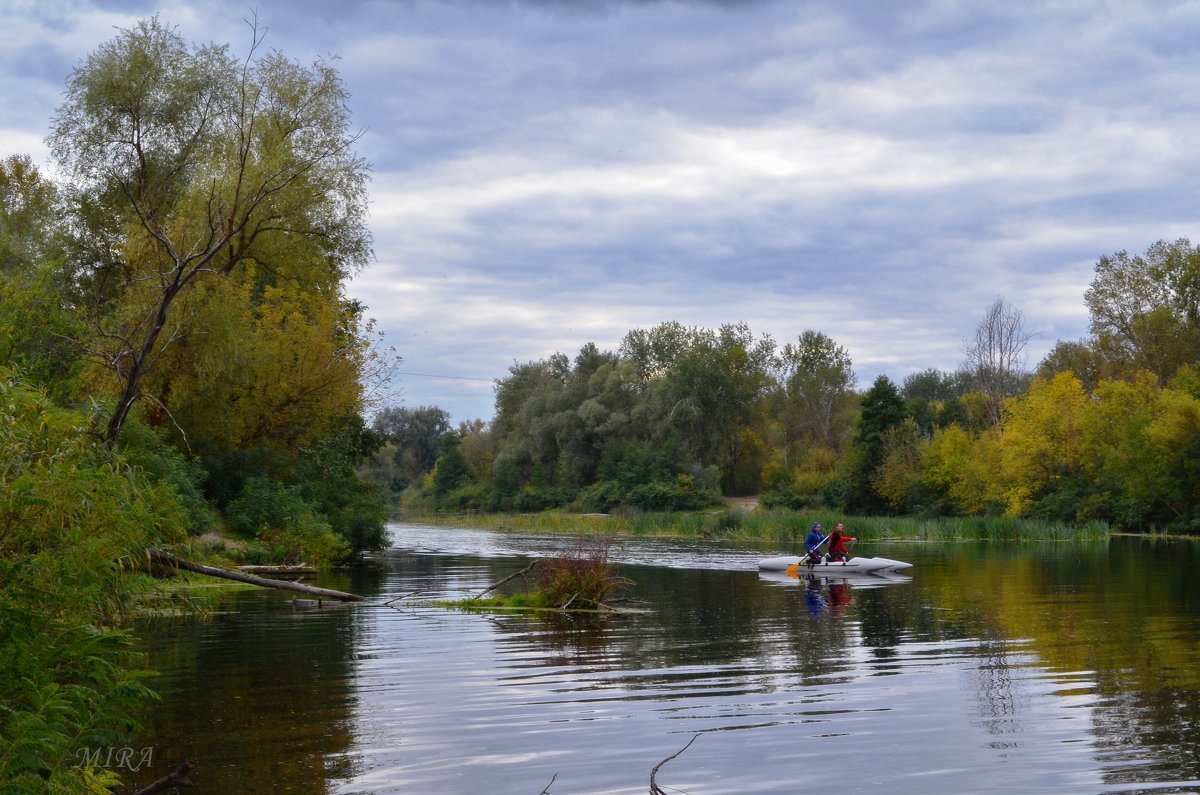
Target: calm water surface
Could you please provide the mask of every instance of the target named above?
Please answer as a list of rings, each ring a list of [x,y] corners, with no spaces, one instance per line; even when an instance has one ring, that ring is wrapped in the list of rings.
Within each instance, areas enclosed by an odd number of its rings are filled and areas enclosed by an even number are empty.
[[[700,542],[625,540],[619,553],[638,613],[578,619],[540,614],[473,614],[419,605],[424,600],[475,593],[567,542],[562,539],[396,524],[393,549],[377,557],[384,569],[321,583],[369,595],[365,605],[296,612],[285,592],[259,591],[232,594],[210,619],[142,627],[163,701],[139,746],[153,746],[155,765],[125,779],[144,786],[186,758],[194,762],[197,793],[645,793],[653,767],[696,740],[656,774],[663,789],[695,795],[768,792],[1052,792],[1081,793],[1200,792],[1200,556],[1194,543],[1117,539],[1101,544],[957,545],[861,544],[857,552],[912,561],[911,576],[891,583],[864,577],[800,581],[759,576],[756,560],[779,551]]]

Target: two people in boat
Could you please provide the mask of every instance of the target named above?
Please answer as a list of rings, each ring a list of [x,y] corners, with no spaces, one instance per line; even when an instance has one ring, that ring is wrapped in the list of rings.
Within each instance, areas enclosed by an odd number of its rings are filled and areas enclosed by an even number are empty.
[[[805,539],[806,558],[804,562],[810,564],[822,563],[822,556],[820,552],[820,546],[828,539],[828,547],[825,559],[830,562],[841,562],[850,559],[850,554],[845,542],[857,540],[845,535],[843,523],[837,523],[827,539],[821,533],[821,526],[819,522],[813,522],[809,532]]]

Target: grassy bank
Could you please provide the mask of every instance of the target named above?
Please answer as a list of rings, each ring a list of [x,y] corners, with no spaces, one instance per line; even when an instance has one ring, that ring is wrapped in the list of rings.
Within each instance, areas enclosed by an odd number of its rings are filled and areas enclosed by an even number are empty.
[[[1108,538],[1111,529],[1102,522],[1073,525],[1050,521],[996,517],[963,517],[928,519],[905,517],[858,517],[829,512],[797,512],[785,510],[761,510],[743,511],[734,509],[714,512],[675,513],[635,513],[604,515],[551,512],[532,514],[423,514],[402,516],[398,520],[437,525],[539,533],[723,539],[788,544],[801,540],[813,521],[820,521],[827,531],[837,522],[844,522],[848,534],[862,540],[962,541],[971,540],[1010,541],[1074,540]]]

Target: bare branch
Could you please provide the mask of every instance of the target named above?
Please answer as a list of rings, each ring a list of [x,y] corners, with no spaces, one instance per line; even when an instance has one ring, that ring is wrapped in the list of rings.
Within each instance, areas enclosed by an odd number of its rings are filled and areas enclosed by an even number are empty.
[[[521,570],[500,580],[478,594],[476,598],[481,597],[502,585],[518,577],[522,577],[543,561],[540,558],[535,560]]]
[[[683,748],[659,762],[652,770],[650,778],[650,790],[651,795],[668,795],[665,791],[657,785],[656,780],[657,773],[666,763],[678,757],[690,747],[700,735],[700,733],[696,733]]]
[[[973,338],[964,343],[965,368],[973,374],[978,390],[989,398],[989,410],[993,424],[998,423],[1005,398],[1019,390],[1025,371],[1024,352],[1028,344],[1038,334],[1025,332],[1023,314],[1019,309],[1007,305],[1003,298],[997,298],[977,326]]]

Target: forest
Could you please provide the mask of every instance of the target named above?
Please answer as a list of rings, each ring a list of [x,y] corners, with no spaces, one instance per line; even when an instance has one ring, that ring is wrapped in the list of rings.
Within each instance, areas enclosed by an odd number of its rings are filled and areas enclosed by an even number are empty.
[[[237,58],[223,45],[190,45],[155,17],[120,32],[70,73],[48,140],[56,173],[52,180],[20,152],[0,159],[0,583],[0,788],[7,792],[106,792],[119,781],[114,771],[80,764],[79,750],[123,745],[151,697],[126,624],[155,596],[149,551],[161,547],[243,563],[303,561],[321,566],[385,544],[388,509],[379,490],[357,475],[356,467],[379,443],[363,416],[390,363],[360,305],[346,298],[346,281],[371,261],[372,242],[366,219],[368,165],[355,153],[347,91],[328,62],[301,64],[263,48],[256,30],[247,55]]]
[[[716,505],[722,495],[759,495],[765,507],[835,510],[858,516],[1001,516],[1073,523],[1100,522],[1125,531],[1196,533],[1200,523],[1200,249],[1185,239],[1154,243],[1142,256],[1122,252],[1100,258],[1086,296],[1092,337],[1059,343],[1033,369],[1026,367],[1026,350],[1031,339],[1020,310],[999,297],[985,312],[964,348],[962,368],[952,372],[931,369],[908,375],[898,384],[884,374],[860,392],[848,350],[819,330],[807,330],[783,346],[739,323],[706,330],[671,322],[628,332],[615,352],[586,343],[572,361],[562,353],[514,366],[496,385],[496,413],[490,423],[470,422],[451,430],[447,413],[435,407],[389,407],[375,414],[371,426],[385,442],[362,470],[404,511],[685,511]]]
[[[19,152],[0,158],[0,591],[0,782],[19,791],[104,792],[118,783],[113,772],[76,765],[78,748],[121,744],[150,698],[126,625],[154,588],[148,551],[161,547],[243,563],[303,561],[323,566],[387,544],[386,521],[397,512],[707,511],[724,496],[759,495],[763,505],[784,508],[828,507],[859,515],[1032,517],[1105,522],[1126,530],[1196,533],[1200,522],[1200,251],[1185,239],[1100,258],[1086,296],[1092,336],[1058,344],[1029,370],[1022,312],[1000,298],[985,312],[956,372],[931,370],[859,388],[847,349],[811,328],[782,344],[738,321],[708,330],[671,321],[628,332],[614,352],[587,343],[577,352],[514,365],[495,384],[495,415],[453,427],[439,407],[380,406],[376,401],[397,362],[345,285],[373,259],[367,212],[368,165],[356,154],[348,94],[330,62],[299,63],[263,48],[256,29],[243,57],[223,45],[192,45],[156,17],[119,32],[72,71],[50,129],[53,178]]]

